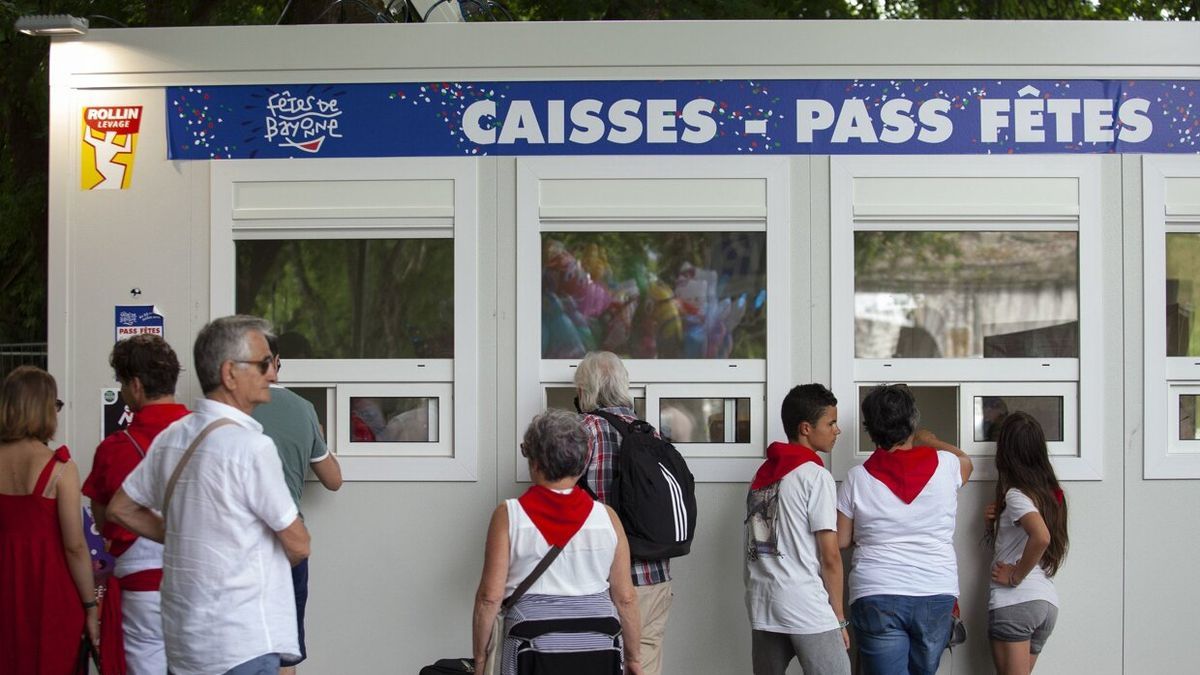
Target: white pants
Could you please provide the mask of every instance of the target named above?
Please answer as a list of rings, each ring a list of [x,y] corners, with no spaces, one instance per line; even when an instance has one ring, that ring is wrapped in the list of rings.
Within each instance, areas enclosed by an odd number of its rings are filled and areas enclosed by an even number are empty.
[[[160,605],[160,591],[122,591],[122,607],[124,634],[124,643],[128,675],[164,675],[167,671],[167,665],[163,635]]]

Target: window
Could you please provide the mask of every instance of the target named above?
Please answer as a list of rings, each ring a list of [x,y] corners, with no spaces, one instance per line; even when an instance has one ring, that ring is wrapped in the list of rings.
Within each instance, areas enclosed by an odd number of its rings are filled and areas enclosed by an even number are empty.
[[[283,362],[279,381],[312,401],[347,480],[475,480],[477,435],[472,411],[477,383],[476,229],[477,223],[475,161],[442,159],[225,161],[212,163],[212,317],[237,312],[264,316],[276,326]]]
[[[1196,313],[1200,305],[1200,162],[1191,157],[1147,156],[1143,158],[1144,346],[1144,478],[1200,478],[1200,439],[1197,434],[1195,417],[1200,389],[1200,327]]]
[[[1041,421],[1058,474],[1063,479],[1099,479],[1102,474],[1100,449],[1078,422],[1079,410],[1097,410],[1100,393],[1090,384],[1100,361],[1099,249],[1098,170],[1094,158],[837,158],[831,160],[832,375],[835,394],[857,390],[859,402],[872,385],[888,382],[908,383],[916,396],[925,427],[976,457],[974,478],[994,479],[995,433],[1005,414],[1021,409]],[[843,429],[856,429],[835,449],[834,468],[839,477],[875,449],[860,427],[858,406],[838,407]]]
[[[519,158],[518,162],[517,321],[517,434],[535,413],[547,406],[573,409],[573,370],[588,351],[605,350],[619,354],[630,373],[638,414],[674,440],[699,481],[744,481],[753,475],[763,455],[769,421],[763,411],[778,408],[791,383],[788,268],[787,161],[775,158],[622,158],[619,162],[593,158]],[[514,453],[518,479],[528,479],[527,465]]]

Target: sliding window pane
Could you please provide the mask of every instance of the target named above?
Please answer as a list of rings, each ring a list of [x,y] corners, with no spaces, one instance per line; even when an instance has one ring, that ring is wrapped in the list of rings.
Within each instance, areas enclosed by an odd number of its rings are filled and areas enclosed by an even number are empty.
[[[974,418],[974,440],[978,442],[997,441],[1001,424],[1009,414],[1019,411],[1027,413],[1038,421],[1048,442],[1059,442],[1063,440],[1063,398],[1058,396],[977,396],[973,398]]]
[[[1186,233],[1168,233],[1166,247],[1166,286],[1167,356],[1200,357],[1200,325],[1195,314],[1200,307],[1200,234]]]
[[[1200,395],[1180,395],[1179,400],[1179,440],[1184,441],[1200,440],[1200,429],[1197,425],[1196,420],[1197,409],[1200,405]]]
[[[542,357],[550,359],[573,359],[597,349],[611,351],[624,358],[653,359],[763,359],[766,352],[766,236],[764,232],[576,232],[542,234]]]
[[[750,443],[750,398],[661,398],[658,429],[675,443]]]
[[[350,397],[351,441],[355,443],[394,442],[438,442],[438,397]]]
[[[280,347],[283,358],[350,359],[453,358],[453,239],[406,239],[398,240],[244,240],[236,242],[236,311],[269,318],[280,336]]]
[[[1078,237],[1076,232],[1018,232],[863,231],[855,233],[855,353],[858,358],[936,358],[1079,357],[1078,295]]]

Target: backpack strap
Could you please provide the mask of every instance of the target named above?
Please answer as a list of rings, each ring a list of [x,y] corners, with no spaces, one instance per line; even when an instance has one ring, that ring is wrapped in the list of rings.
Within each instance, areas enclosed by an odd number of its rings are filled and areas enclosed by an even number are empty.
[[[629,434],[631,427],[630,423],[625,422],[620,416],[598,409],[585,414],[595,415],[602,418],[615,428],[619,434],[623,437]]]
[[[174,470],[167,483],[163,503],[162,514],[165,519],[176,484],[184,468],[191,458],[198,446],[212,431],[221,426],[236,424],[234,420],[227,418],[220,418],[205,426],[186,450]]]
[[[145,459],[146,453],[127,428],[121,430],[122,432],[133,446],[141,458]]]

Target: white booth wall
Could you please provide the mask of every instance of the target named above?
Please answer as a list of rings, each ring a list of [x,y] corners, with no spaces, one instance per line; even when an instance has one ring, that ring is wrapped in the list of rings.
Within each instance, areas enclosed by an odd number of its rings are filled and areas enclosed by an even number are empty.
[[[185,401],[199,396],[189,347],[196,332],[211,316],[211,194],[209,162],[166,160],[165,86],[263,83],[716,78],[1164,78],[1200,78],[1200,28],[1180,25],[924,22],[693,23],[418,25],[105,30],[53,43],[51,70],[49,363],[67,406],[57,440],[70,445],[84,475],[99,437],[99,389],[115,385],[106,361],[112,342],[113,305],[130,303],[130,288],[142,289],[136,303],[155,304],[166,317],[166,336],[185,363],[178,394]],[[469,654],[471,609],[489,513],[498,501],[523,491],[515,460],[518,386],[518,159],[486,156],[472,161],[477,189],[476,376],[472,423],[477,437],[475,481],[352,481],[333,495],[310,483],[303,507],[313,538],[308,626],[309,660],[301,670],[317,673],[413,672],[438,658]],[[1200,491],[1194,481],[1143,479],[1142,158],[1131,154],[1091,157],[1099,172],[1101,315],[1105,345],[1095,381],[1105,392],[1100,409],[1080,410],[1080,424],[1095,429],[1103,476],[1069,483],[1071,551],[1056,582],[1063,603],[1057,627],[1038,668],[1049,673],[1187,672],[1200,660],[1188,617],[1197,597],[1188,565],[1200,552],[1194,515],[1200,511]],[[741,594],[745,482],[703,482],[697,488],[700,512],[693,552],[673,565],[675,599],[666,637],[666,673],[749,673],[749,626]],[[827,155],[788,158],[790,382],[830,381],[832,371],[831,160]],[[986,634],[986,581],[989,553],[980,542],[982,509],[995,484],[981,479],[961,490],[956,540],[968,643],[943,659],[942,673],[982,673],[992,669]],[[132,185],[129,190],[79,190],[80,108],[99,105],[144,105]],[[778,438],[775,410],[767,409],[767,438]],[[836,391],[845,406],[856,401],[852,392]]]

